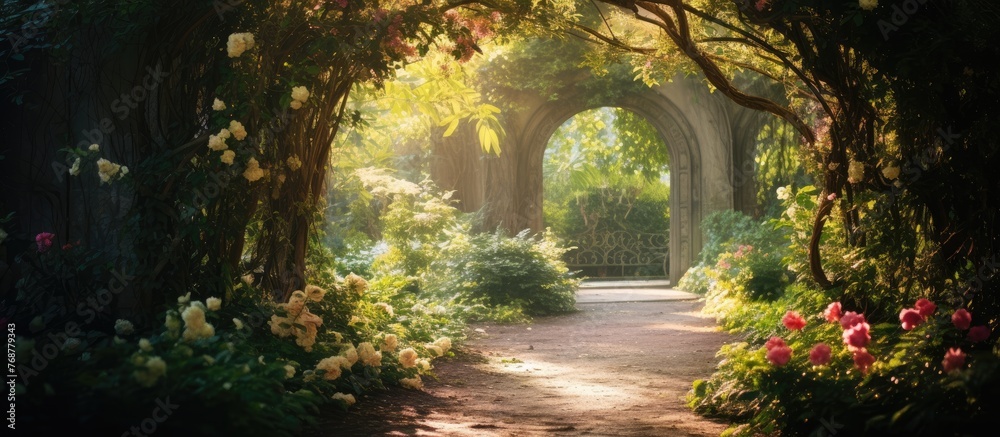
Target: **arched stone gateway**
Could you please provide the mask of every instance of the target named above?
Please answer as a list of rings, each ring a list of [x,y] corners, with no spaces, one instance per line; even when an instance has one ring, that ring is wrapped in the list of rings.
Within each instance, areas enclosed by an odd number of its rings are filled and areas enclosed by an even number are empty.
[[[558,99],[550,100],[523,92],[506,96],[513,105],[504,115],[505,136],[501,156],[485,156],[476,147],[477,137],[471,126],[464,126],[451,137],[436,139],[432,176],[441,188],[456,191],[455,196],[464,211],[482,210],[488,226],[501,226],[513,232],[527,228],[540,231],[543,226],[543,160],[546,147],[556,129],[575,114],[598,107],[618,107],[632,111],[646,119],[662,136],[670,157],[671,223],[669,247],[669,276],[676,282],[691,265],[702,247],[701,218],[714,211],[736,209],[753,214],[755,207],[755,190],[753,174],[753,154],[754,142],[764,120],[762,115],[733,104],[720,95],[711,93],[699,79],[679,77],[667,84],[639,91],[595,99],[569,85]]]

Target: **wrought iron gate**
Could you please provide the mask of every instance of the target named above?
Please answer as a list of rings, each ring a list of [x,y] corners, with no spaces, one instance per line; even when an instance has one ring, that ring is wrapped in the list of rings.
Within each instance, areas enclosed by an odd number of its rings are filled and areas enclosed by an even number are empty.
[[[576,247],[565,254],[566,265],[572,270],[582,270],[584,275],[604,277],[609,276],[661,276],[657,275],[641,274],[645,272],[656,271],[667,277],[669,257],[668,251],[669,233],[632,233],[624,231],[614,231],[605,233],[590,233],[567,238],[567,245]]]

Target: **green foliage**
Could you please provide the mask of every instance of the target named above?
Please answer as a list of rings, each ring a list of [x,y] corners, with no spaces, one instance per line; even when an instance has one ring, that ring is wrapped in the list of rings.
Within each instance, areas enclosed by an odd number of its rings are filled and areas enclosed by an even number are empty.
[[[739,423],[729,430],[735,435],[827,435],[831,428],[850,434],[909,435],[954,435],[972,435],[992,419],[984,412],[997,407],[996,398],[987,394],[1000,388],[997,370],[1000,365],[1000,350],[993,339],[976,344],[951,323],[954,307],[946,291],[910,290],[911,282],[897,282],[897,288],[889,288],[893,270],[912,269],[896,260],[872,261],[871,254],[885,250],[882,240],[904,242],[893,249],[906,254],[907,232],[886,232],[871,235],[867,255],[843,247],[844,233],[834,229],[826,233],[822,242],[829,273],[849,284],[843,289],[821,290],[805,279],[793,284],[787,280],[787,268],[804,278],[806,247],[817,190],[808,185],[796,192],[782,186],[777,194],[787,208],[782,217],[756,225],[734,214],[711,217],[708,237],[714,248],[723,247],[712,263],[703,264],[681,282],[707,289],[705,312],[714,315],[724,328],[739,335],[742,341],[721,348],[719,368],[708,380],[696,381],[688,398],[690,405],[702,414],[722,416]],[[867,372],[858,371],[853,354],[845,345],[841,324],[826,322],[823,311],[832,301],[839,301],[845,311],[862,313],[870,326],[871,341],[866,348],[876,359]],[[912,306],[917,297],[931,297],[940,306],[924,322],[909,332],[900,327],[899,316],[901,309]],[[792,351],[790,362],[780,367],[768,361],[765,341],[774,336],[783,338]],[[946,350],[957,347],[967,354],[965,365],[948,374],[940,369]],[[811,349],[820,341],[832,347],[831,360],[825,365],[813,365],[809,359]],[[806,318],[806,328],[796,332],[781,326],[786,311],[796,311]],[[776,231],[785,237],[778,239],[767,237]],[[750,249],[746,242],[759,242]]]
[[[453,241],[436,266],[433,288],[442,292],[461,292],[468,301],[494,307],[508,306],[527,315],[544,315],[574,310],[575,296],[579,281],[573,278],[560,257],[565,251],[549,232],[533,238],[526,230],[513,237],[508,237],[500,230],[494,233],[484,233],[460,240]]]

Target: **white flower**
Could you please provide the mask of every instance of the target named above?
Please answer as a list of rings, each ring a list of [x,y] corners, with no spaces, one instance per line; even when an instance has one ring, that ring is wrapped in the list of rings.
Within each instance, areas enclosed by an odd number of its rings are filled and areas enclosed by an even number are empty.
[[[220,111],[226,109],[226,104],[221,100],[217,98],[215,98],[212,107],[212,109],[216,111]]]
[[[244,126],[239,122],[233,119],[230,123],[229,130],[233,136],[236,140],[241,141],[247,136],[247,132]]]
[[[148,339],[144,338],[143,338],[139,340],[138,345],[141,350],[145,352],[149,352],[153,350],[151,343]]]
[[[787,187],[781,186],[783,187],[778,187],[776,190],[777,199],[782,200],[786,200],[790,198],[790,191]]]
[[[230,390],[232,388],[232,384],[231,382],[227,382],[223,384],[223,388],[226,390]]]
[[[868,10],[873,10],[878,4],[878,0],[859,0],[859,5],[861,9]]]
[[[221,303],[222,303],[221,299],[213,297],[209,297],[206,301],[207,305],[207,308],[212,311],[218,311],[221,307]]]
[[[375,303],[374,306],[379,308],[386,312],[387,313],[389,317],[394,317],[394,312],[392,306],[387,303],[383,302],[378,302],[380,303]]]
[[[406,378],[400,379],[400,383],[403,387],[418,390],[422,388],[422,382],[419,376],[415,376],[414,378]]]
[[[253,48],[255,43],[253,35],[250,33],[235,33],[228,36],[227,47],[228,56],[232,58],[238,57],[247,50]]]
[[[297,155],[291,155],[286,161],[287,164],[290,170],[294,171],[302,167],[302,162]]]
[[[345,403],[349,406],[355,404],[356,400],[352,394],[346,394],[338,392],[331,396],[332,399],[341,401]]]
[[[209,137],[208,146],[211,150],[216,151],[224,150],[228,148],[225,142],[225,138],[219,135],[210,135]]]
[[[96,144],[91,144],[88,148],[89,152],[90,151],[96,152],[100,150],[100,148],[99,144],[98,144],[94,143]]]
[[[122,177],[128,174],[129,172],[129,168],[126,166],[121,166],[120,171],[120,176]]]
[[[218,134],[217,134],[220,138],[225,139],[227,139],[231,137],[232,133],[229,129],[225,128],[221,128]]]
[[[404,368],[411,368],[417,365],[418,355],[415,350],[411,348],[408,348],[401,351],[398,356],[400,365]]]
[[[864,175],[865,173],[863,164],[859,162],[851,160],[849,164],[848,171],[848,181],[852,183],[858,183],[864,180]]]
[[[362,322],[362,319],[359,317],[355,315],[352,315],[351,318],[348,323],[350,325],[354,325]]]
[[[900,168],[896,166],[889,166],[882,169],[882,173],[887,179],[891,180],[895,180],[899,176],[900,172]]]
[[[238,330],[242,330],[244,326],[243,322],[239,319],[238,318],[234,318],[232,319],[236,329]]]
[[[380,349],[384,351],[391,352],[395,350],[398,345],[398,337],[394,334],[388,334],[384,337],[382,345]]]
[[[290,106],[291,108],[296,110],[301,108],[302,106],[302,102],[295,100],[294,100],[290,102]]]
[[[286,372],[286,379],[293,378],[296,372],[296,371],[295,367],[291,365],[285,365],[284,368]]]
[[[310,93],[305,86],[292,87],[291,96],[293,100],[299,101],[304,103],[309,97]]]
[[[191,296],[191,291],[186,294],[178,297],[177,302],[180,304],[186,304],[191,301],[190,300]]]
[[[234,151],[230,150],[225,150],[220,157],[220,161],[228,165],[232,165],[234,163],[235,153]]]
[[[81,158],[77,157],[69,170],[69,174],[73,176],[78,176],[80,171]]]
[[[118,319],[115,323],[114,328],[117,334],[122,336],[131,334],[134,332],[134,328],[133,324],[129,321],[124,319]]]

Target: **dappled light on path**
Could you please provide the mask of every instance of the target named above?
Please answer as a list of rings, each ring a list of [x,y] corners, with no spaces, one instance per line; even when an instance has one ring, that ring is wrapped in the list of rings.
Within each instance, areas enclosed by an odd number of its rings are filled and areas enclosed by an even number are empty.
[[[716,329],[714,320],[699,313],[701,303],[693,301],[604,303],[581,305],[578,313],[538,319],[531,325],[479,325],[466,347],[486,358],[478,361],[468,357],[440,362],[435,370],[441,380],[428,382],[417,407],[404,426],[378,429],[380,435],[500,436],[551,435],[652,436],[718,436],[727,426],[693,414],[684,402],[693,380],[709,376],[716,364],[715,351],[732,338]]]

